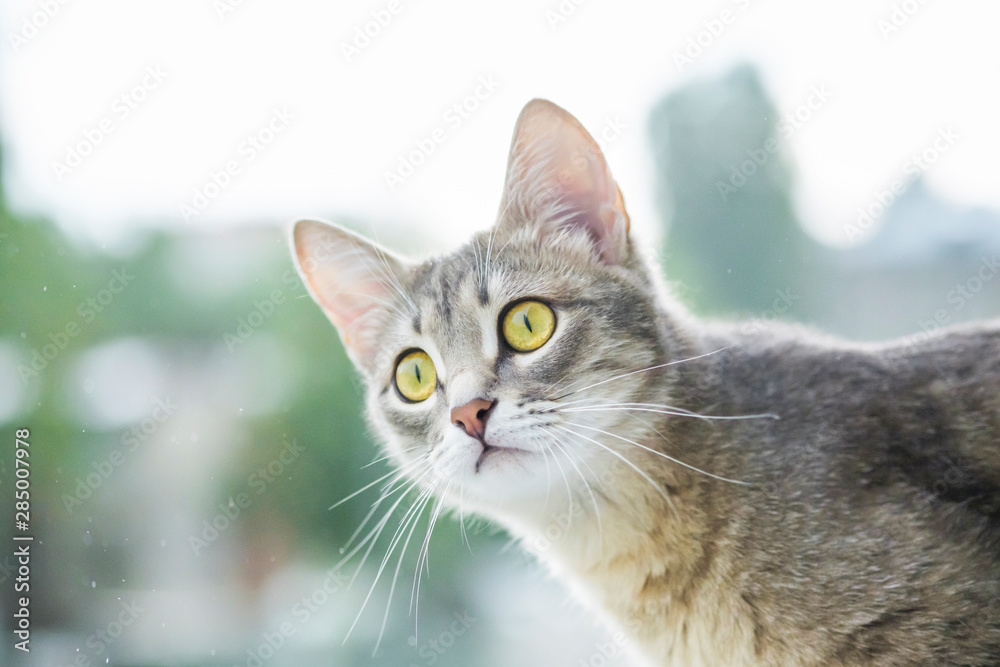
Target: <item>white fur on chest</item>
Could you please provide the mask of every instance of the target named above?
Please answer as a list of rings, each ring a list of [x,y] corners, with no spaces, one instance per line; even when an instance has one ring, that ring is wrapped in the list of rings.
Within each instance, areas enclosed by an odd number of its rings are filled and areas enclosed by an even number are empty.
[[[610,627],[623,632],[630,652],[647,666],[708,667],[737,667],[764,664],[755,656],[752,624],[736,608],[726,587],[707,578],[685,603],[668,599],[644,602],[643,587],[656,566],[626,554],[616,555],[614,547],[603,549],[586,537],[587,531],[528,528],[518,522],[506,522],[511,531],[521,539],[524,547],[538,557],[556,578],[563,582],[580,602],[601,616]],[[613,528],[603,539],[604,544],[615,539]]]

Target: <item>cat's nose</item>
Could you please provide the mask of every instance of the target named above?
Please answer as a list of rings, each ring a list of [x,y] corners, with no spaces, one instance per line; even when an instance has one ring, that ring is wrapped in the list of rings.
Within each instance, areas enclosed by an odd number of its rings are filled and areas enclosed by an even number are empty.
[[[486,423],[490,413],[496,402],[480,398],[476,398],[461,406],[452,409],[450,414],[451,422],[464,430],[467,434],[480,440],[484,439]]]

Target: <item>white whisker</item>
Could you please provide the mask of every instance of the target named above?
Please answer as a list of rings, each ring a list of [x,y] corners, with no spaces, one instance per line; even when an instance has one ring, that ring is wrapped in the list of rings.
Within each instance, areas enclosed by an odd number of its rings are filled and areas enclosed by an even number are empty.
[[[410,529],[403,544],[393,576],[388,596],[387,604],[382,623],[373,652],[372,657],[376,655],[382,639],[391,607],[392,600],[398,577],[406,551],[419,520],[431,497],[431,493],[436,485],[432,485],[426,491],[425,497],[419,508],[412,516],[410,523]],[[390,549],[387,554],[372,586],[373,591],[384,566],[392,552],[393,547],[390,543]]]
[[[603,529],[599,507],[597,503],[595,495],[590,484],[580,469],[573,460],[570,455],[571,447],[566,443],[553,432],[546,430],[554,439],[556,443],[564,453],[567,459],[577,472],[583,482],[592,502],[598,527],[599,538],[603,546]],[[594,474],[584,458],[578,455],[580,459],[592,474]]]
[[[740,485],[750,485],[750,483],[727,478],[707,472],[668,455],[624,437],[604,430],[582,424],[567,422],[570,425],[587,429],[615,438],[635,446],[653,454],[660,456],[677,464],[704,475],[717,480]]]
[[[613,403],[603,405],[562,407],[550,408],[544,411],[562,413],[600,411],[630,411],[651,412],[676,416],[696,418],[703,420],[742,420],[766,418],[771,419],[779,419],[779,416],[772,413],[767,413],[744,415],[706,415],[684,409],[654,404],[634,403]]]
[[[416,463],[421,463],[425,461],[426,457],[420,457],[412,462],[397,469],[391,471],[347,496],[328,508],[329,510],[333,509],[379,483],[389,477],[396,475],[401,477],[405,475],[405,471],[411,467],[416,467]]]
[[[388,454],[377,458],[361,467],[364,469],[376,464],[379,462],[387,460],[394,457],[394,454]],[[408,453],[417,450],[426,448],[426,445],[422,444],[402,449],[399,453]]]
[[[573,511],[573,494],[567,477],[556,455],[550,448],[550,452],[552,452],[552,457],[564,480],[568,498],[568,510],[570,518],[570,522],[572,521]],[[548,446],[547,442],[545,446]]]
[[[642,470],[631,461],[612,448],[594,439],[571,430],[560,424],[552,425],[576,437],[584,439],[607,451],[627,464],[654,487],[659,494],[663,496],[674,512],[676,517],[679,519],[679,515],[669,494],[644,471]]]
[[[412,524],[415,528],[417,518],[425,505],[435,485],[432,485],[422,491],[401,520],[392,538],[371,586],[354,621],[346,634],[344,642],[350,637],[371,597],[387,563],[406,530]],[[410,538],[414,529],[410,528],[409,534],[404,545],[409,543]],[[375,648],[376,653],[378,648],[378,642]],[[393,509],[399,504],[398,500]],[[391,591],[389,601],[391,605]],[[379,644],[381,639],[380,633]]]
[[[609,378],[551,399],[549,400],[559,400],[567,396],[574,394],[617,380],[637,374],[659,369],[699,359],[713,355],[726,350],[728,346],[710,352],[653,366],[640,369],[628,372]]]
[[[426,535],[418,555],[415,571],[415,578],[413,587],[411,591],[411,600],[410,609],[414,614],[416,627],[419,622],[419,598],[420,584],[422,575],[421,562],[425,565],[427,573],[429,574],[429,545],[432,533],[443,507],[443,500],[439,499],[432,513],[429,523]],[[451,482],[449,482],[441,497],[446,497],[451,487]]]
[[[407,488],[363,540],[342,558],[335,567],[339,568],[348,561],[367,543],[369,545],[347,587],[351,588],[364,566],[370,554],[395,510],[429,471],[429,467],[422,474],[411,482]],[[380,504],[388,497],[384,495],[373,504],[373,509],[359,528],[355,532],[355,537]]]

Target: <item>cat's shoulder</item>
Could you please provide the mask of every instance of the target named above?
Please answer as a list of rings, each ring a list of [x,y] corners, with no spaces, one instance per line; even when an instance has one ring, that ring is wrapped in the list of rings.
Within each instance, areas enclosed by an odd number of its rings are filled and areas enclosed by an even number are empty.
[[[808,359],[819,363],[884,365],[887,370],[910,368],[915,370],[940,371],[973,363],[984,369],[995,368],[1000,372],[1000,318],[986,321],[958,324],[928,332],[920,332],[883,341],[863,342],[846,340],[806,325],[793,323],[752,321],[722,322],[706,322],[701,328],[700,345],[705,350],[717,349],[745,359],[757,356],[768,358],[780,357],[789,362]]]

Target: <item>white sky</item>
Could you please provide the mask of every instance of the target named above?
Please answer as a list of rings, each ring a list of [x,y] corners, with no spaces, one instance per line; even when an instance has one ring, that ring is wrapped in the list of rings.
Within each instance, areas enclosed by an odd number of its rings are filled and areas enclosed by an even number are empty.
[[[847,241],[844,229],[879,190],[901,177],[908,155],[932,146],[939,128],[951,127],[960,137],[926,173],[929,187],[948,199],[1000,209],[1000,39],[1000,4],[989,0],[924,1],[868,0],[816,3],[787,0],[722,0],[714,3],[569,0],[474,3],[457,0],[397,0],[397,14],[349,63],[340,47],[391,1],[351,2],[184,0],[156,3],[115,0],[69,1],[16,49],[13,40],[42,9],[42,0],[6,0],[0,8],[0,115],[7,196],[18,211],[52,216],[82,242],[115,248],[128,240],[128,231],[153,224],[181,228],[247,223],[283,223],[305,216],[352,217],[418,227],[411,250],[427,250],[440,241],[452,243],[493,222],[513,123],[523,103],[539,95],[570,109],[595,134],[614,119],[628,127],[606,149],[637,229],[652,235],[658,226],[647,127],[648,111],[663,95],[694,77],[718,75],[742,59],[759,65],[780,113],[790,112],[808,99],[810,86],[823,85],[834,95],[788,141],[797,169],[800,209],[810,232],[835,244]],[[445,128],[445,141],[393,192],[383,176],[436,127]],[[179,210],[230,159],[241,168],[205,211],[185,222]],[[113,129],[81,164],[60,181],[51,166],[106,117]],[[693,64],[679,71],[673,56],[725,10],[729,21]],[[500,84],[459,126],[446,122],[445,112],[475,91],[480,77],[491,77]],[[295,116],[251,162],[240,144],[266,126],[278,108]],[[119,97],[140,84],[149,66],[167,74],[124,119]],[[877,22],[889,19],[895,7],[913,12],[897,32],[884,39]],[[566,20],[552,27],[546,14],[572,8]],[[220,18],[217,8],[227,2],[238,6]]]

